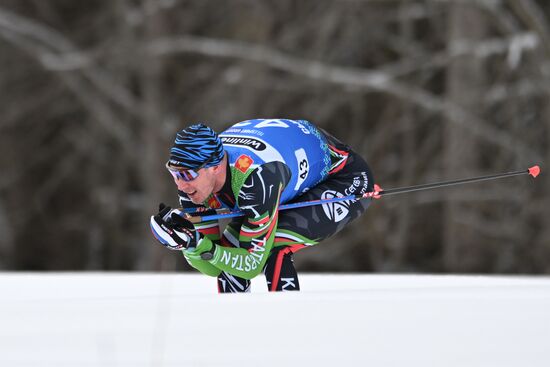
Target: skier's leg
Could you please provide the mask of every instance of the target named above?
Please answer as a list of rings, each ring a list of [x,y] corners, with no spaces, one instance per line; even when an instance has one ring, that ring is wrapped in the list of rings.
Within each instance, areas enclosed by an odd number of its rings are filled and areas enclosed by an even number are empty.
[[[293,263],[292,246],[276,247],[271,253],[264,270],[269,291],[296,291],[300,289],[299,284],[298,276]]]
[[[250,285],[251,285],[250,281],[227,273],[223,272],[217,277],[218,291],[220,293],[233,293],[250,292]]]
[[[269,290],[273,291],[290,290],[299,290],[298,276],[293,263],[293,254],[305,247],[314,245],[338,232],[351,222],[364,213],[370,204],[371,199],[360,200],[326,204],[281,211],[279,215],[274,247],[264,270]],[[293,202],[307,201],[359,194],[372,191],[374,184],[370,170],[364,159],[350,151],[345,164],[341,169],[329,176],[329,178],[299,197]]]
[[[347,225],[362,215],[371,203],[371,199],[364,199],[330,203],[287,210],[280,212],[275,242],[275,246],[296,244],[313,245],[339,232]],[[358,155],[350,151],[344,166],[325,180],[293,201],[297,202],[348,196],[366,193],[373,190],[374,184],[371,172],[365,161]]]

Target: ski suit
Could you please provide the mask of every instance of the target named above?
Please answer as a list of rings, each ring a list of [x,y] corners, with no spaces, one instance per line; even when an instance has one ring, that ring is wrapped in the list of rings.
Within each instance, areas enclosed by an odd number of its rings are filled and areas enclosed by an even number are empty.
[[[191,212],[201,208],[243,210],[246,216],[233,219],[221,234],[217,221],[203,222],[194,226],[207,239],[217,245],[211,260],[198,260],[186,258],[190,265],[205,274],[218,277],[218,292],[245,292],[250,290],[250,280],[263,271],[270,291],[299,290],[298,276],[293,264],[292,254],[305,247],[314,245],[336,233],[366,210],[371,199],[355,200],[278,211],[280,204],[361,194],[372,191],[374,184],[371,172],[366,162],[346,145],[308,121],[283,119],[256,119],[237,123],[219,135],[228,158],[226,183],[219,192],[211,194],[201,206],[195,205],[182,190],[177,193],[183,210]]]

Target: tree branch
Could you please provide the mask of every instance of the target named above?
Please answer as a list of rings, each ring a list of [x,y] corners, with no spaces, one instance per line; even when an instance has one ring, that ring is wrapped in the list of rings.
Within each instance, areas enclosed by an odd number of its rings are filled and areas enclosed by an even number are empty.
[[[118,105],[124,108],[128,114],[141,119],[142,115],[140,105],[125,88],[113,82],[114,78],[96,67],[92,68],[94,60],[84,53],[80,51],[66,38],[54,30],[33,20],[21,16],[0,8],[0,28],[2,36],[16,47],[23,48],[39,61],[46,70],[59,72],[78,71],[85,77],[103,94]],[[23,40],[29,41],[22,45]]]
[[[316,61],[295,57],[269,47],[241,42],[191,36],[185,36],[177,38],[160,38],[151,42],[147,47],[148,51],[158,55],[168,55],[180,52],[196,53],[216,57],[234,58],[263,64],[275,69],[282,70],[299,76],[313,79],[324,82],[357,87],[386,93],[415,104],[433,113],[439,113],[481,138],[507,150],[522,151],[534,159],[538,159],[539,154],[512,135],[502,130],[496,129],[481,119],[456,105],[442,99],[422,89],[394,80],[392,76],[379,70],[369,71],[362,69],[335,66]]]

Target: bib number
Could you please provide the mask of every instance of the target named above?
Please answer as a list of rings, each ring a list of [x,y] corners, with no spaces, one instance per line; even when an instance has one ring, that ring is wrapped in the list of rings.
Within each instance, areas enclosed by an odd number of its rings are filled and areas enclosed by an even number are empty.
[[[258,128],[273,127],[288,128],[289,126],[288,124],[280,120],[274,119],[267,119],[262,121],[251,127]],[[243,121],[232,126],[235,127],[240,127],[249,126],[253,123],[249,121]]]
[[[293,190],[298,190],[299,188],[307,178],[309,173],[309,164],[305,150],[302,148],[295,151],[295,156],[297,160],[298,171],[298,175],[296,184]]]

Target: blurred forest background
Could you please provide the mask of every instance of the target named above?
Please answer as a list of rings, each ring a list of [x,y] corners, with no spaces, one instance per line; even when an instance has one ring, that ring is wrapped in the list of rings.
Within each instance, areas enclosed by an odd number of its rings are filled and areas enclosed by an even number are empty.
[[[252,118],[290,118],[311,120],[351,145],[367,159],[380,186],[387,188],[517,170],[539,163],[544,171],[536,181],[527,176],[384,198],[374,203],[363,217],[334,238],[296,255],[297,268],[302,271],[442,272],[550,274],[550,181],[544,170],[550,155],[550,2],[543,0],[399,1],[383,0],[88,0],[0,0],[0,270],[120,270],[169,271],[189,269],[181,254],[163,249],[150,234],[148,221],[161,201],[176,205],[175,186],[163,167],[176,131],[192,123],[203,122],[220,131],[237,122]]]

